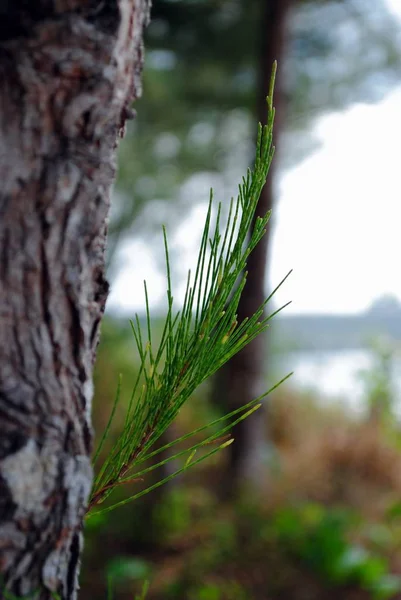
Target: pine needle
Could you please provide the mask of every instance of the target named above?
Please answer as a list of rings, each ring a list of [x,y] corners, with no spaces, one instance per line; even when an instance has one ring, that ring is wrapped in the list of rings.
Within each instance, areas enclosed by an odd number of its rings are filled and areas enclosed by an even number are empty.
[[[129,498],[94,513],[104,513],[140,497],[233,443],[231,438],[194,460],[195,454],[205,449],[205,445],[221,439],[235,423],[247,417],[257,408],[260,398],[239,409],[156,450],[151,449],[174,420],[182,406],[200,384],[257,336],[266,330],[271,320],[283,307],[264,317],[266,304],[288,276],[288,274],[253,315],[238,323],[237,310],[246,279],[246,264],[250,253],[260,241],[265,233],[270,213],[258,218],[252,232],[250,229],[261,192],[264,186],[274,152],[272,132],[274,120],[273,91],[276,68],[274,64],[267,105],[268,113],[267,124],[258,128],[256,154],[253,169],[249,169],[239,186],[237,200],[231,199],[227,220],[222,228],[221,203],[217,207],[217,215],[212,228],[213,196],[211,192],[194,278],[188,273],[184,304],[175,314],[167,233],[163,227],[167,283],[167,314],[158,348],[153,347],[152,324],[147,287],[144,282],[146,325],[144,332],[138,315],[130,322],[140,361],[140,369],[128,407],[123,429],[95,480],[88,511],[106,500],[116,487],[164,465],[171,460],[187,456],[184,463],[175,473]],[[206,439],[142,471],[137,470],[140,464],[161,452],[215,425],[224,425],[223,421],[234,416],[238,418]],[[96,461],[108,435],[120,395],[120,381],[109,422],[95,456]]]

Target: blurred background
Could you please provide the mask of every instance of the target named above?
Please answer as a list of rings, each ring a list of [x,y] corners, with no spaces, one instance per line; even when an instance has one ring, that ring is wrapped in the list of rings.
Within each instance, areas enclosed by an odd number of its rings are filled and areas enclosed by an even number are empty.
[[[154,0],[145,42],[146,52],[142,99],[135,105],[137,115],[119,149],[119,168],[110,223],[108,268],[111,290],[95,374],[94,422],[97,433],[105,429],[120,372],[123,376],[122,399],[127,402],[139,366],[128,319],[144,313],[143,278],[147,281],[156,332],[166,311],[166,282],[161,225],[168,227],[176,305],[182,301],[186,274],[196,260],[210,189],[226,206],[254,156],[257,122],[265,120],[267,94],[273,60],[277,59],[275,159],[260,202],[260,213],[273,208],[268,234],[249,262],[249,278],[239,310],[240,318],[250,315],[292,268],[292,273],[267,305],[270,313],[291,299],[292,304],[274,318],[267,335],[251,344],[194,395],[165,439],[172,439],[216,418],[257,396],[292,370],[295,374],[266,399],[264,407],[234,430],[235,443],[209,462],[137,502],[88,523],[81,597],[90,600],[105,599],[108,582],[116,599],[134,599],[148,579],[148,599],[229,600],[389,599],[401,597],[401,278],[399,272],[401,237],[399,142],[401,138],[401,0]],[[123,416],[118,413],[112,435],[116,435]],[[123,497],[141,484],[117,492]]]

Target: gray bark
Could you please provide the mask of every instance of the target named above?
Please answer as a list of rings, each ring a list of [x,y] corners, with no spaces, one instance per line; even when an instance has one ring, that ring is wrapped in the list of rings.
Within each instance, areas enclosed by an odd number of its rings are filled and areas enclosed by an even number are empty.
[[[148,0],[37,0],[31,3],[21,0],[0,3],[0,424],[0,568],[2,589],[18,596],[36,593],[36,599],[47,600],[57,594],[63,599],[76,599],[83,520],[92,483],[90,455],[92,443],[91,418],[92,372],[101,321],[108,290],[104,272],[104,255],[111,184],[115,174],[115,151],[133,100],[139,95],[142,63],[142,31],[148,17]]]

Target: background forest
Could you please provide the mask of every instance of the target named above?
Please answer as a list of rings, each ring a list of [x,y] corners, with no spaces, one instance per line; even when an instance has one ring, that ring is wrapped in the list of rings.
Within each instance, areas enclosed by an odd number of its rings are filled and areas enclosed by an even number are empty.
[[[196,254],[210,186],[218,199],[228,203],[254,154],[257,122],[265,120],[267,92],[273,60],[279,64],[275,95],[276,115],[274,164],[261,198],[260,213],[274,207],[266,238],[249,263],[249,278],[240,307],[240,318],[251,314],[292,267],[294,272],[270,302],[269,312],[291,299],[294,303],[274,319],[268,335],[254,341],[192,397],[163,442],[203,425],[256,397],[292,370],[295,375],[267,397],[264,407],[234,429],[235,443],[205,463],[134,503],[88,521],[81,598],[96,600],[111,597],[123,600],[139,597],[145,581],[149,582],[146,599],[237,600],[391,599],[401,597],[401,451],[399,430],[401,378],[401,283],[397,269],[397,199],[400,190],[395,153],[401,97],[401,13],[399,0],[153,0],[152,22],[147,30],[143,97],[136,105],[137,116],[120,149],[119,169],[110,224],[109,269],[112,290],[98,355],[95,378],[94,422],[97,433],[105,430],[120,373],[122,408],[128,401],[139,364],[128,319],[144,313],[142,278],[147,279],[151,304],[161,320],[166,306],[161,224],[170,232],[172,276],[179,291]],[[115,492],[120,499],[152,483],[150,475]],[[123,410],[115,420],[110,442],[122,424]]]

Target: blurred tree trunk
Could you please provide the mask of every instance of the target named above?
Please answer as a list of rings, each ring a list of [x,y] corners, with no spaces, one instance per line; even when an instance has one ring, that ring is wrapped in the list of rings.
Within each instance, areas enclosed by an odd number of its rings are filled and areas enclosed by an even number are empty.
[[[148,0],[113,0],[105,3],[91,0],[17,0],[0,4],[0,172],[1,176],[0,221],[0,548],[1,598],[5,590],[17,597],[34,594],[37,600],[76,598],[83,519],[92,482],[91,453],[92,438],[91,423],[92,371],[108,287],[104,274],[104,253],[111,186],[115,173],[115,151],[132,101],[139,95],[142,60],[142,31],[148,16]]]
[[[267,109],[266,100],[268,94],[273,61],[278,61],[274,103],[276,108],[275,131],[275,146],[279,140],[282,111],[281,81],[282,77],[281,61],[285,48],[286,21],[292,0],[265,0],[264,4],[261,35],[260,75],[257,99],[258,120],[262,123],[266,122]],[[235,443],[230,446],[230,461],[225,487],[226,493],[235,493],[242,483],[251,484],[255,490],[260,487],[266,477],[266,457],[269,451],[266,429],[265,409],[260,409],[237,425],[233,432]],[[231,360],[217,375],[217,388],[216,393],[226,409],[230,411],[248,402],[266,391],[266,367],[268,363],[266,336],[259,336]],[[271,225],[269,225],[265,236],[250,256],[248,263],[248,280],[239,305],[238,322],[252,315],[263,302],[266,296],[265,277],[268,259]],[[276,163],[274,159],[268,179],[263,189],[254,220],[272,208],[274,195]]]

